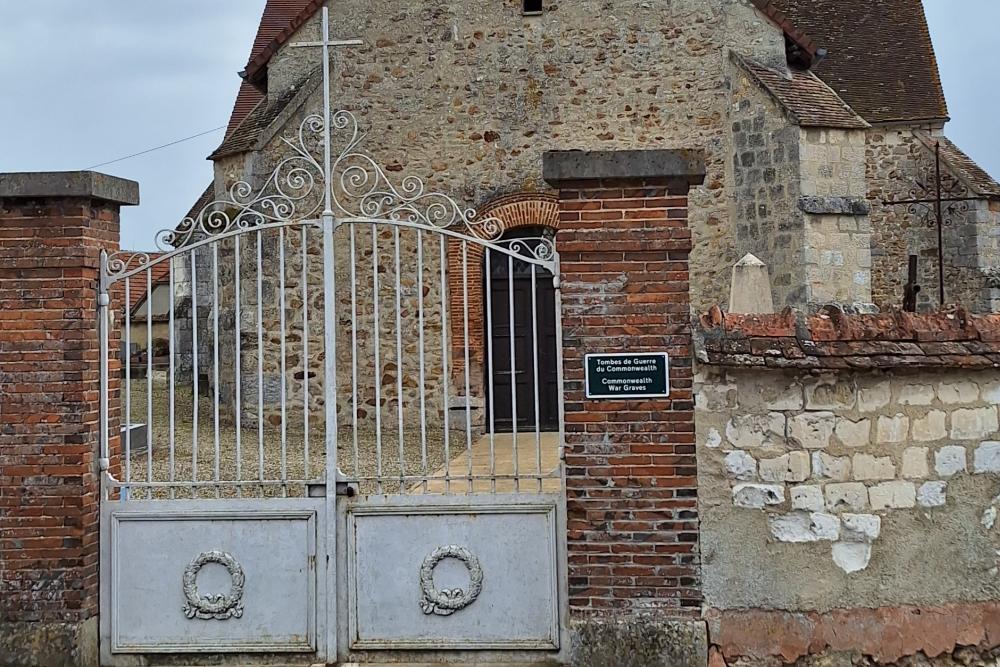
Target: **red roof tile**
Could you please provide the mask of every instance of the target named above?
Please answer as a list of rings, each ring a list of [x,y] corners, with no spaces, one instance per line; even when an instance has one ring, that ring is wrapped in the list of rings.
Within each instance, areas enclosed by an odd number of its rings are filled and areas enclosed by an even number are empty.
[[[147,296],[147,273],[143,271],[128,280],[129,313],[133,314],[136,310],[145,300]],[[149,279],[153,288],[159,285],[169,283],[171,261],[162,261],[150,267],[150,275]],[[121,309],[125,299],[125,281],[121,280],[115,283],[110,290],[112,308]],[[130,257],[139,254],[148,255],[151,262],[165,253],[153,252],[145,253],[124,251],[117,257],[127,263]]]
[[[812,69],[859,114],[871,123],[900,121],[945,120],[948,113],[934,52],[921,0],[768,0],[797,27],[828,52],[827,57]]]
[[[748,59],[734,58],[791,114],[801,127],[819,127],[849,129],[863,129],[871,125],[855,113],[835,92],[810,71],[792,68],[788,75],[772,70]]]
[[[993,199],[1000,198],[1000,184],[971,158],[946,137],[942,136],[931,136],[925,132],[919,131],[915,133],[929,151],[934,151],[935,144],[940,144],[940,153],[942,162],[951,169],[953,173],[966,182],[974,194]]]
[[[268,59],[277,47],[272,47],[273,41],[299,17],[308,6],[316,5],[304,18],[308,18],[322,4],[312,0],[267,0],[253,45],[248,59],[247,72],[251,71],[251,64],[255,62],[262,53],[267,52]],[[226,132],[228,137],[259,103],[265,95],[246,80],[240,88]]]

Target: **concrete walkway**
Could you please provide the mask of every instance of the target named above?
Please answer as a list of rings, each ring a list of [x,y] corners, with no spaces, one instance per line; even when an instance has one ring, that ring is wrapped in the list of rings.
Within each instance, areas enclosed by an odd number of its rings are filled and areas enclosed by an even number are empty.
[[[433,473],[431,481],[426,485],[425,493],[445,493],[447,475],[451,478],[450,493],[468,493],[470,461],[473,476],[479,478],[473,481],[472,493],[488,493],[493,490],[492,473],[496,476],[496,491],[502,493],[519,492],[557,492],[561,488],[558,477],[541,480],[541,488],[537,477],[540,470],[542,475],[557,474],[560,461],[559,456],[559,433],[541,433],[537,435],[533,432],[519,433],[516,438],[510,433],[485,434],[472,446],[471,453],[464,449],[447,464]],[[513,479],[515,472],[521,479],[518,486]],[[515,467],[515,444],[517,466]]]

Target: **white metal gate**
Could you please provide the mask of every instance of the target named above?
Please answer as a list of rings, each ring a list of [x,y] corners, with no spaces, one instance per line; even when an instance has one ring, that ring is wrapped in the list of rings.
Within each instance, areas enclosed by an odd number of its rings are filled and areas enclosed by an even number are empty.
[[[481,218],[411,176],[395,184],[359,146],[362,138],[350,112],[331,112],[327,82],[323,113],[305,118],[282,159],[261,186],[243,182],[162,237],[165,253],[102,256],[100,293],[102,438],[101,590],[102,660],[106,665],[134,664],[136,654],[155,664],[157,655],[237,653],[262,662],[437,660],[445,650],[454,658],[513,662],[561,657],[566,616],[561,394],[559,432],[544,433],[539,422],[540,356],[556,354],[554,368],[561,374],[561,334],[539,331],[538,321],[559,322],[558,256],[551,238],[503,238],[501,221]],[[498,261],[508,263],[506,318],[490,270],[479,295],[469,278]],[[514,303],[514,274],[530,277],[530,302]],[[509,372],[509,408],[499,407],[493,381]],[[531,401],[517,395],[522,374],[533,376]],[[535,285],[554,288],[555,304],[541,304]],[[155,313],[154,294],[169,294],[162,313]],[[512,432],[499,434],[493,423],[499,412]],[[324,77],[329,82],[328,37],[324,37]],[[145,306],[133,307],[136,293],[145,294]]]

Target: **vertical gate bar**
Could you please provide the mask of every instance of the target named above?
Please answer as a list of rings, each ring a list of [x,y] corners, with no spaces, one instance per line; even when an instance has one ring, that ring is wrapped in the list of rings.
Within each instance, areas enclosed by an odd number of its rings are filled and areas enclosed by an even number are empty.
[[[263,358],[264,354],[263,339],[263,308],[262,299],[263,293],[262,276],[263,272],[262,233],[259,229],[256,233],[256,292],[257,362],[257,422],[258,450],[258,481],[264,482],[264,436],[263,397],[264,391]],[[264,488],[262,484],[260,490],[263,495]]]
[[[197,482],[197,474],[198,462],[197,458],[198,450],[199,406],[198,404],[199,382],[198,352],[199,348],[197,309],[197,292],[198,288],[196,251],[192,249],[190,253],[191,263],[191,284],[192,288],[191,299],[192,351],[192,376],[193,380],[192,391],[192,465],[191,482]],[[199,494],[197,488],[192,485],[191,490],[192,498]]]
[[[539,390],[538,345],[536,265],[531,263],[531,301],[532,323],[532,353],[533,375],[533,390],[536,460],[536,470],[539,494],[543,491],[541,463],[540,411]]]
[[[562,301],[561,296],[560,260],[558,252],[553,250],[553,261],[551,270],[553,275],[552,281],[554,292],[556,359],[558,422],[559,451],[557,460],[563,461],[563,449],[565,445],[565,420],[563,361]],[[563,476],[561,473],[559,477],[561,487],[563,484]],[[560,464],[560,468],[564,467]]]
[[[399,478],[401,494],[405,489],[404,477],[405,473],[404,454],[404,439],[403,390],[402,377],[404,361],[402,356],[401,319],[401,292],[400,243],[399,227],[393,224],[395,278],[395,315],[396,361],[398,432]]]
[[[484,271],[486,276],[485,280],[486,312],[485,342],[487,365],[487,387],[489,418],[489,433],[488,437],[489,447],[490,486],[491,493],[496,493],[495,427],[495,399],[493,350],[492,285],[491,249],[487,246],[485,250]]]
[[[322,216],[323,240],[324,368],[324,386],[326,469],[326,550],[328,555],[327,582],[335,582],[337,573],[337,519],[336,508],[338,420],[337,401],[336,272],[336,260],[334,244],[336,221],[331,208],[333,183],[331,165],[331,113],[330,98],[329,9],[324,5],[322,12],[322,66],[323,74],[324,192],[325,206]],[[336,661],[337,651],[337,605],[336,584],[331,584],[328,588],[326,598],[326,653],[330,662]]]
[[[418,338],[419,360],[418,382],[419,386],[419,410],[421,447],[422,485],[423,491],[427,492],[428,468],[426,423],[425,378],[424,329],[424,304],[423,291],[424,287],[423,276],[424,271],[423,260],[423,238],[421,230],[417,228],[417,269],[418,317]]]
[[[450,429],[449,416],[450,409],[449,400],[449,381],[451,369],[450,358],[448,347],[448,313],[450,302],[447,286],[446,270],[447,264],[446,239],[444,234],[439,234],[440,301],[441,307],[441,338],[442,360],[443,430],[445,473],[445,480],[444,484],[445,494],[449,494],[451,485]]]
[[[168,383],[168,477],[171,484],[169,494],[171,500],[175,498],[175,490],[173,486],[175,479],[175,383],[175,356],[176,352],[175,333],[175,299],[173,295],[176,293],[175,271],[175,258],[171,257],[169,271],[169,283],[170,291],[168,324],[169,328],[168,337],[168,354],[169,358]]]
[[[351,305],[352,316],[351,321],[351,362],[352,394],[351,398],[352,412],[352,430],[353,466],[355,479],[360,478],[360,468],[358,434],[358,366],[357,362],[358,348],[357,328],[358,324],[356,268],[356,225],[352,223],[349,227],[350,259]]]
[[[373,278],[373,317],[374,339],[375,391],[375,413],[376,421],[375,434],[376,456],[376,490],[377,494],[382,494],[381,404],[381,384],[380,337],[380,298],[378,273],[379,269],[378,250],[378,229],[376,224],[372,224],[372,256]]]
[[[468,474],[468,493],[472,494],[474,490],[473,473],[472,432],[471,417],[470,337],[469,324],[469,296],[468,273],[468,241],[462,240],[462,258],[463,266],[462,270],[463,290],[463,336],[464,358],[465,407],[466,429],[466,450]]]
[[[126,277],[124,288],[124,307],[125,315],[124,334],[125,342],[124,346],[125,366],[125,417],[124,422],[126,427],[124,436],[125,442],[124,450],[125,456],[125,471],[124,476],[126,484],[131,481],[131,440],[130,436],[132,423],[131,416],[131,340],[130,332],[131,322],[131,292],[130,277]],[[127,485],[123,492],[123,500],[127,496],[129,489]]]
[[[216,483],[215,492],[217,498],[221,496],[220,481],[220,401],[219,378],[219,313],[220,305],[219,301],[218,260],[218,241],[212,243],[213,305],[212,303],[213,345],[213,432],[214,463],[213,476]]]
[[[286,327],[285,296],[285,238],[284,227],[279,227],[279,234],[279,338],[280,360],[279,364],[280,382],[280,435],[281,445],[280,478],[282,482],[281,489],[283,497],[287,497],[287,425],[286,402],[287,398],[286,379]]]
[[[242,482],[242,370],[241,349],[242,345],[241,336],[241,275],[242,257],[240,235],[235,235],[234,240],[234,254],[235,258],[234,275],[234,290],[235,294],[234,315],[234,354],[235,374],[234,401],[235,443],[236,460],[235,479]],[[236,490],[237,497],[242,497],[242,485],[237,485]]]
[[[153,461],[152,457],[154,437],[153,412],[153,401],[152,397],[154,383],[152,359],[153,350],[152,345],[152,268],[150,267],[145,270],[146,276],[146,365],[147,377],[146,390],[146,449],[147,469],[146,482],[153,482]],[[147,490],[147,499],[152,499],[152,485]]]
[[[515,326],[514,303],[514,274],[513,255],[507,254],[508,274],[507,280],[508,286],[508,307],[509,311],[508,328],[509,338],[511,397],[512,443],[512,470],[514,477],[514,492],[520,492],[519,476],[518,455],[517,398],[517,368],[515,346]]]
[[[302,269],[301,273],[302,287],[302,351],[301,360],[303,375],[303,443],[304,455],[303,468],[304,480],[310,480],[309,470],[310,466],[309,456],[310,416],[309,389],[309,369],[310,363],[309,356],[308,281],[307,231],[308,227],[303,225],[301,229],[301,241],[302,245],[301,252]]]
[[[109,406],[109,332],[110,298],[108,286],[108,253],[103,248],[100,252],[100,260],[97,320],[99,344],[99,399],[100,459],[102,499],[108,500],[108,489],[105,483],[110,465]]]

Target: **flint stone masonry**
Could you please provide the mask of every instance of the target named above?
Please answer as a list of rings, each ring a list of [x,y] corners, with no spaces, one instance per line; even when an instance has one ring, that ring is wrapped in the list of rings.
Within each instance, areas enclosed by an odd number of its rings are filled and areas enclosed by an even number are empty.
[[[725,458],[725,462],[727,471],[733,478],[744,481],[755,479],[757,475],[757,461],[749,454],[743,451],[735,451],[727,454]]]
[[[989,598],[996,582],[982,563],[994,563],[1000,537],[986,530],[980,518],[996,511],[995,469],[1000,467],[1000,434],[991,421],[997,406],[989,401],[1000,378],[999,319],[968,316],[956,311],[924,315],[851,315],[825,310],[809,318],[790,311],[770,316],[705,315],[696,326],[696,393],[714,386],[726,387],[726,399],[705,410],[698,400],[697,425],[700,434],[715,428],[730,451],[746,436],[739,426],[785,418],[787,435],[783,442],[744,450],[764,466],[772,501],[736,504],[732,489],[745,482],[729,474],[720,451],[699,447],[699,474],[703,498],[702,535],[712,563],[705,568],[707,602],[714,607],[752,608],[779,605],[786,609],[843,608]],[[810,477],[802,482],[781,480],[782,464],[796,453],[809,454]],[[837,540],[819,540],[808,518],[815,514],[835,516],[841,525]],[[755,562],[754,581],[768,590],[734,581],[733,570],[750,561]],[[823,593],[814,596],[790,582],[814,577]],[[776,407],[775,397],[803,397]],[[952,438],[956,424],[967,438]]]
[[[868,505],[868,488],[862,483],[836,483],[825,486],[825,491],[827,508],[832,511],[841,511],[846,509],[860,511],[867,509]]]
[[[760,509],[769,505],[781,505],[785,500],[784,486],[756,484],[737,484],[732,490],[734,504],[741,507]]]
[[[811,413],[807,412],[793,416],[788,422],[790,437],[806,449],[822,449],[828,447],[835,427],[835,414],[828,412],[821,412]]]
[[[961,446],[945,446],[935,452],[935,469],[938,475],[942,477],[949,477],[967,470],[967,453],[965,448]]]
[[[810,472],[810,466],[809,453],[802,451],[788,453],[774,459],[763,459],[759,461],[759,475],[762,480],[768,482],[802,482],[809,478]]]
[[[941,481],[930,481],[922,484],[917,491],[917,501],[920,506],[929,508],[936,507],[940,507],[946,505],[946,498],[947,482]]]
[[[881,415],[878,419],[876,429],[876,441],[879,443],[900,443],[905,441],[909,428],[909,417],[901,413],[889,417]]]
[[[842,542],[833,545],[832,550],[832,556],[834,561],[845,573],[850,574],[861,571],[867,568],[870,561],[872,549],[871,545],[866,543],[852,542]]]
[[[827,479],[835,481],[848,481],[851,477],[851,458],[846,456],[842,457],[838,457],[832,456],[824,452],[813,452],[812,457],[812,463],[813,473],[816,478]]]
[[[864,514],[845,514],[840,517],[842,524],[842,529],[841,536],[845,541],[862,542],[866,542],[870,543],[879,537],[881,530],[881,517],[876,515]]]
[[[923,417],[917,418],[913,421],[911,429],[911,436],[914,441],[921,442],[928,442],[942,440],[948,436],[948,430],[946,424],[946,413],[939,410],[932,410]]]
[[[909,508],[914,507],[916,499],[916,490],[913,482],[905,481],[894,481],[877,484],[869,489],[869,495],[872,509],[877,511],[886,509]]]
[[[840,444],[851,448],[866,447],[871,441],[871,419],[862,419],[856,422],[846,418],[838,418],[835,429],[835,435]]]
[[[973,467],[974,472],[979,473],[995,473],[1000,472],[1000,442],[985,442],[975,449]]]
[[[765,447],[781,447],[785,438],[786,417],[781,413],[773,412],[766,415],[748,415],[736,416],[726,424],[725,430],[728,441],[734,446],[745,449],[757,449]]]
[[[941,402],[950,405],[962,404],[975,402],[979,397],[980,387],[972,382],[966,382],[947,383],[941,384],[937,393]]]
[[[984,438],[996,432],[1000,426],[998,422],[998,406],[990,406],[981,408],[960,409],[953,412],[951,418],[951,438],[959,440],[975,440]]]
[[[824,541],[835,541],[840,537],[841,527],[841,520],[832,514],[796,512],[772,517],[769,522],[772,536],[780,542],[797,543]]]
[[[928,477],[929,472],[928,461],[928,447],[910,447],[903,450],[901,469],[901,475],[906,478],[914,478],[918,479]]]
[[[893,479],[895,476],[895,467],[891,457],[877,457],[866,454],[855,454],[853,458],[853,475],[855,480],[863,481]]]
[[[791,506],[793,510],[801,510],[813,512],[822,512],[825,508],[825,504],[823,494],[822,487],[817,485],[800,485],[791,488]]]
[[[935,392],[933,386],[927,385],[920,384],[916,385],[907,385],[901,388],[898,402],[902,405],[908,405],[927,406],[931,405],[935,397]]]

